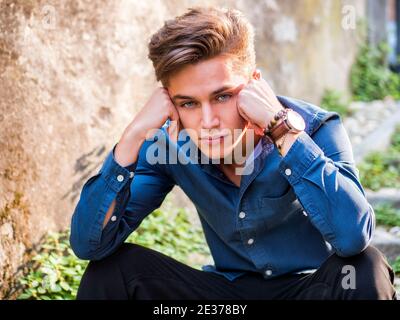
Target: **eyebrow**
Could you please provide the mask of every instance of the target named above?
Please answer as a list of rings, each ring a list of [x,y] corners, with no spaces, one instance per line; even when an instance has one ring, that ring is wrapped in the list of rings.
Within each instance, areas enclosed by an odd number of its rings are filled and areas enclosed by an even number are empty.
[[[229,89],[230,89],[234,86],[228,85],[226,85],[214,91],[210,94],[210,98],[212,96],[218,95],[217,94]],[[173,101],[177,99],[195,99],[194,97],[182,95],[178,94],[179,95],[174,95],[172,98]]]

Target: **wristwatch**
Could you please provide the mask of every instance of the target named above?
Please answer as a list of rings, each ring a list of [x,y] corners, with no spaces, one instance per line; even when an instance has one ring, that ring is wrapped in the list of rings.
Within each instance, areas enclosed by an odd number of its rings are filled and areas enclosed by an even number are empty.
[[[305,130],[305,122],[301,115],[292,109],[286,108],[278,121],[271,129],[265,131],[266,136],[267,135],[275,142],[288,133],[299,133]]]

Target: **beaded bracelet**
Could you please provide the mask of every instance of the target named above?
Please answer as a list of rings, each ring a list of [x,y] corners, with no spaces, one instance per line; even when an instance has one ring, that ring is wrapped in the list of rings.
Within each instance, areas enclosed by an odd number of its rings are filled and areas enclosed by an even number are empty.
[[[285,117],[287,114],[287,110],[285,109],[281,109],[280,111],[276,113],[274,117],[270,122],[267,127],[267,128],[264,129],[264,135],[268,135],[271,131],[277,124],[279,120],[285,118]]]

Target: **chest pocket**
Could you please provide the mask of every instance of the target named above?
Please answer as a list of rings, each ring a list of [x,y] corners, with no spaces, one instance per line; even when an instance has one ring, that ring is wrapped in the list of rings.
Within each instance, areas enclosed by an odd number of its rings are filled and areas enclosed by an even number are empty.
[[[287,192],[283,196],[273,198],[269,197],[261,197],[259,200],[259,206],[258,211],[259,217],[263,222],[263,227],[269,230],[276,227],[281,224],[286,222],[291,219],[300,216],[298,212],[302,212],[303,208],[294,191],[293,188],[289,188]]]

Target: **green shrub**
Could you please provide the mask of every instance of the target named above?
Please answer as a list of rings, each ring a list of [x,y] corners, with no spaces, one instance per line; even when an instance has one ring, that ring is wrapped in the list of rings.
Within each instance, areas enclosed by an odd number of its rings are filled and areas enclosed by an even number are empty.
[[[159,210],[156,210],[143,221],[140,226],[135,232],[131,234],[127,241],[132,243],[136,243],[156,250],[173,257],[175,259],[184,263],[189,263],[190,254],[195,253],[205,257],[209,256],[209,250],[204,238],[203,232],[201,227],[195,226],[190,222],[188,214],[184,209],[180,208],[173,214]],[[202,264],[192,264],[192,267],[200,268]]]
[[[367,45],[362,46],[351,70],[350,81],[350,85],[353,95],[353,100],[364,101],[381,100],[387,96],[391,96],[396,100],[400,99],[400,76],[389,69],[387,61],[387,55],[389,48],[387,44],[381,44],[381,45],[374,47]]]
[[[347,102],[343,101],[343,97],[341,93],[337,91],[329,89],[326,89],[322,97],[321,102],[321,107],[327,110],[337,112],[343,117],[347,116],[351,114],[351,110],[347,107]]]
[[[359,165],[360,175],[360,179],[364,187],[368,188],[375,191],[385,187],[392,188],[400,188],[400,180],[399,157],[400,155],[392,152],[389,152],[384,154],[376,152],[373,152],[365,158],[365,160]]]
[[[391,227],[396,226],[400,226],[400,210],[393,207],[391,204],[387,203],[382,203],[375,206],[374,209],[375,214],[376,218],[376,223],[380,225],[383,225]]]
[[[372,190],[377,190],[385,187],[396,188],[400,188],[400,127],[398,127],[391,138],[391,144],[387,151],[383,152],[374,152],[368,155],[358,166],[360,173],[360,179],[364,187],[368,188]]]
[[[400,256],[398,257],[397,257],[395,261],[392,263],[391,264],[392,267],[394,272],[399,275],[400,273]]]
[[[18,299],[75,299],[80,280],[88,262],[78,259],[73,253],[69,243],[69,231],[62,233],[50,233],[40,250],[33,259],[33,263],[29,271],[19,282],[25,288]],[[172,210],[164,211],[158,209],[147,217],[136,231],[130,235],[127,241],[157,250],[193,267],[200,268],[201,263],[192,264],[190,260],[190,254],[195,253],[205,259],[210,255],[201,228],[191,224],[187,211],[180,209],[172,213]]]
[[[389,227],[400,226],[400,210],[395,208],[389,203],[383,203],[375,206],[374,208],[376,219],[376,223],[380,225],[388,226]],[[393,269],[396,274],[400,274],[400,255],[393,261],[389,261]]]
[[[87,265],[86,261],[77,259],[69,245],[69,235],[67,231],[63,233],[50,233],[38,254],[33,257],[33,263],[27,275],[20,279],[20,283],[25,289],[18,299],[40,299],[44,300],[63,299],[74,299],[82,275]]]

